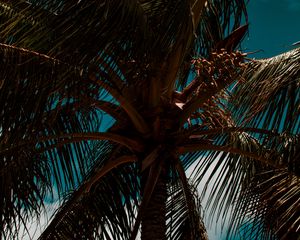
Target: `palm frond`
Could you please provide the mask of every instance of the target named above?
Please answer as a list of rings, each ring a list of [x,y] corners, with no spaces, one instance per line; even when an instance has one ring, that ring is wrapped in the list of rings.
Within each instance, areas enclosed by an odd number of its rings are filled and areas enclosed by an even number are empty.
[[[132,175],[134,166],[128,166],[121,168],[123,169],[118,168],[110,173],[99,181],[90,192],[82,196],[80,200],[70,206],[68,205],[68,201],[63,205],[51,223],[44,232],[39,239],[84,238],[115,239],[129,239],[136,217],[138,196],[136,195],[139,190],[139,183],[133,180],[136,178]],[[60,216],[60,211],[65,211],[64,216]],[[69,211],[64,210],[68,207]],[[72,195],[70,199],[72,201]],[[59,220],[55,219],[59,217]]]
[[[111,160],[122,158],[129,151],[116,145],[104,144],[105,148],[99,149],[99,145],[97,144],[93,155],[90,155],[91,161],[94,163],[84,177],[84,181],[82,181],[77,190],[70,191],[64,203],[53,217],[51,222],[43,233],[39,239],[83,238],[118,239],[129,239],[135,221],[138,208],[140,187],[139,181],[136,177],[137,173],[136,163],[126,163],[122,165],[116,163],[115,168],[107,173],[107,164],[112,164]],[[105,174],[100,179],[99,173]]]
[[[7,235],[13,228],[11,224],[18,219],[23,219],[26,223],[26,219],[34,213],[38,213],[43,204],[43,200],[46,195],[47,191],[53,192],[52,183],[60,194],[75,187],[89,168],[91,163],[86,158],[91,152],[91,142],[85,141],[70,141],[69,136],[67,139],[49,138],[51,136],[58,136],[66,134],[82,134],[88,132],[99,132],[102,116],[95,104],[90,104],[92,99],[97,102],[97,98],[103,96],[100,89],[96,91],[93,83],[83,77],[79,69],[43,54],[7,45],[1,44],[0,48],[1,62],[0,73],[2,77],[0,94],[1,104],[0,109],[1,121],[0,125],[1,157],[1,193],[1,202],[4,209],[1,213],[1,232],[4,233],[7,229]],[[98,102],[101,106],[104,102]],[[47,140],[41,142],[43,138]]]
[[[297,144],[294,139],[298,139],[299,129],[299,115],[298,110],[299,104],[298,71],[298,50],[286,54],[270,59],[247,63],[253,67],[248,68],[244,74],[245,80],[239,83],[232,93],[228,92],[230,97],[225,97],[217,105],[207,104],[208,108],[203,107],[199,113],[195,113],[190,128],[195,133],[194,140],[198,139],[198,146],[202,142],[203,146],[209,148],[202,135],[197,135],[197,122],[200,126],[205,123],[203,130],[205,135],[212,131],[208,138],[210,144],[220,144],[230,148],[234,146],[244,150],[248,153],[254,152],[261,156],[263,151],[267,151],[265,160],[272,164],[256,163],[252,162],[251,155],[249,159],[232,155],[214,153],[187,155],[184,159],[188,167],[191,162],[188,158],[194,159],[200,155],[200,162],[196,168],[195,173],[199,180],[212,164],[214,159],[219,158],[208,181],[215,179],[215,183],[209,197],[209,205],[212,210],[212,214],[220,214],[223,210],[225,219],[230,208],[234,202],[238,203],[237,207],[238,211],[234,215],[233,220],[232,231],[245,220],[249,217],[248,225],[253,227],[251,230],[244,228],[245,233],[255,236],[262,234],[266,237],[275,234],[280,237],[284,236],[280,230],[280,225],[288,237],[299,231],[284,225],[286,221],[293,226],[297,225],[297,219],[283,218],[278,224],[270,220],[274,215],[272,204],[278,203],[282,208],[289,209],[289,213],[293,216],[298,214],[295,201],[279,201],[280,197],[287,196],[297,199],[296,185],[291,185],[291,193],[287,183],[296,177],[298,159],[294,149]],[[285,178],[286,191],[271,200],[272,196],[276,191],[277,182],[273,182],[268,185],[263,184],[268,179],[276,179],[277,173],[280,169],[284,169],[282,173],[285,176],[287,170],[291,177]],[[263,189],[255,188],[256,178],[260,179],[260,186],[268,186]],[[239,146],[237,139],[243,136],[249,139]],[[214,129],[217,125],[222,130],[218,131],[218,140],[214,138]],[[235,129],[231,134],[227,135],[227,127]],[[220,136],[233,136],[229,142]],[[237,130],[248,134],[233,134]],[[227,101],[235,106],[228,108]],[[268,171],[264,178],[258,177]],[[252,195],[246,194],[249,190]],[[214,106],[214,110],[208,110]],[[210,200],[215,197],[216,201]],[[240,202],[244,204],[242,208]],[[234,145],[230,144],[231,140]],[[269,195],[265,198],[261,197]]]
[[[282,169],[277,171],[271,170],[264,172],[255,176],[249,188],[241,195],[241,199],[238,203],[231,219],[231,224],[240,225],[238,229],[234,228],[232,232],[229,232],[229,236],[237,231],[242,236],[248,238],[255,238],[259,237],[263,239],[292,239],[299,234],[299,177],[291,176],[286,170]],[[235,217],[243,214],[243,218]]]
[[[276,133],[271,131],[258,129],[237,127],[227,128],[222,127],[218,129],[205,130],[200,130],[204,135],[197,135],[197,131],[191,131],[192,135],[191,143],[194,142],[194,147],[199,147],[198,150],[208,150],[223,151],[223,153],[209,152],[192,153],[186,154],[182,160],[185,166],[189,167],[192,163],[197,162],[193,175],[196,182],[200,183],[206,172],[210,172],[210,174],[204,188],[204,195],[208,190],[209,184],[213,185],[209,189],[207,208],[210,209],[210,218],[215,220],[214,216],[222,216],[223,221],[229,218],[232,215],[231,237],[238,232],[250,234],[253,238],[259,235],[267,237],[276,233],[280,238],[279,227],[277,223],[278,218],[271,220],[276,200],[293,215],[298,215],[297,202],[291,201],[291,202],[272,199],[272,194],[276,192],[278,179],[270,182],[268,180],[276,177],[277,171],[285,173],[286,181],[281,186],[287,187],[292,179],[297,179],[298,165],[299,159],[297,152],[297,136]],[[292,191],[282,192],[282,196],[288,196],[292,199],[297,199],[297,190],[299,186],[296,185],[291,186]],[[285,225],[284,232],[287,234],[293,234],[297,232],[295,229],[289,228]],[[290,225],[297,225],[297,219],[290,218]],[[247,221],[243,230],[239,228],[244,221]],[[269,174],[264,174],[265,178],[259,176],[266,172]],[[246,230],[247,226],[252,226],[253,228]],[[262,198],[266,193],[269,198]],[[287,218],[279,223],[284,224]],[[263,222],[271,223],[266,226]],[[254,187],[258,185],[266,188]],[[282,214],[287,214],[283,209]],[[232,214],[232,207],[235,209]],[[256,159],[260,161],[252,161]],[[250,191],[252,195],[248,194]]]
[[[285,162],[285,167],[280,169],[260,169],[254,177],[249,187],[241,194],[241,201],[238,202],[237,207],[232,218],[232,224],[240,224],[248,221],[251,222],[251,226],[257,230],[255,231],[248,231],[242,230],[242,234],[256,236],[260,235],[268,238],[268,236],[278,237],[279,239],[286,238],[288,239],[299,234],[299,167],[299,135],[285,142],[284,146],[280,151],[283,157],[282,161]],[[242,218],[236,219],[235,217],[242,212],[246,213]]]
[[[232,95],[232,110],[236,121],[244,126],[255,127],[271,130],[277,132],[283,132],[295,134],[299,134],[300,126],[300,116],[299,112],[300,100],[299,82],[300,78],[299,62],[300,52],[299,48],[269,59],[250,61],[247,69],[243,75],[245,81],[236,87]]]
[[[91,2],[81,1],[71,1],[67,3],[52,1],[29,1],[28,6],[24,8],[17,7],[21,4],[19,1],[14,1],[9,4],[11,8],[19,12],[1,25],[2,36],[1,41],[39,51],[76,64],[87,62],[101,51],[109,46],[113,42],[119,46],[131,42],[129,36],[133,38],[134,32],[138,27],[138,20],[143,21],[139,14],[138,3],[130,4],[126,1],[117,1],[113,2],[109,1],[100,2],[96,1]],[[114,22],[114,26],[107,26],[108,22]],[[27,21],[29,19],[34,19],[33,23]],[[128,28],[129,24],[132,28]]]

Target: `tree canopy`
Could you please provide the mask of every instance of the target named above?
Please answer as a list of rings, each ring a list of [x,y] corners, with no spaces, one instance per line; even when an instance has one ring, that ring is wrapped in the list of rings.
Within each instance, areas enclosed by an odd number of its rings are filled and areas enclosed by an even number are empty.
[[[246,1],[226,0],[76,0],[0,0],[0,207],[0,231],[3,238],[16,238],[21,224],[26,225],[34,217],[39,218],[46,199],[57,191],[61,205],[39,239],[135,239],[139,232],[142,239],[208,239],[203,221],[204,213],[201,206],[201,196],[208,194],[208,216],[230,217],[231,227],[228,238],[238,233],[247,239],[298,239],[300,232],[300,137],[300,48],[269,59],[255,60],[238,50],[248,28]],[[208,172],[212,187],[198,194],[197,187]],[[192,176],[187,178],[186,169],[194,167]]]

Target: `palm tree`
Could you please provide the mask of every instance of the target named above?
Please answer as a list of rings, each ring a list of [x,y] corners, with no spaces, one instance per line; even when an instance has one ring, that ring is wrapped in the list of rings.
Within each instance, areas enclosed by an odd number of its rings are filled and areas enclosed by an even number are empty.
[[[299,204],[300,194],[300,151],[299,146],[300,112],[300,50],[296,49],[277,57],[261,60],[253,60],[237,50],[248,28],[245,2],[232,0],[122,0],[100,1],[0,0],[0,117],[1,193],[0,224],[2,238],[16,238],[20,224],[25,225],[34,215],[38,218],[44,206],[44,200],[58,191],[61,206],[39,239],[135,239],[139,231],[142,239],[207,239],[199,196],[196,189],[205,174],[210,171],[208,182],[213,182],[213,187],[207,189],[211,217],[222,213],[231,217],[231,229],[228,233],[229,238],[237,232],[252,240],[254,235],[265,238],[296,239],[300,232]],[[186,169],[194,165],[193,177],[187,178]],[[235,210],[229,212],[233,204]]]

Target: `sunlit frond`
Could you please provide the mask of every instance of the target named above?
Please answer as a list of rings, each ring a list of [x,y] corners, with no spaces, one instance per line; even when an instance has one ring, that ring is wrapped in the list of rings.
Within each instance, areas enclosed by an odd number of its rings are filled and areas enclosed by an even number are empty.
[[[243,75],[245,82],[237,86],[232,95],[232,101],[233,105],[232,110],[237,122],[246,126],[268,129],[278,132],[285,132],[295,134],[299,134],[300,130],[300,90],[299,86],[300,80],[299,62],[300,56],[300,50],[296,49],[291,51],[269,59],[259,60],[255,60],[248,63],[248,67]]]

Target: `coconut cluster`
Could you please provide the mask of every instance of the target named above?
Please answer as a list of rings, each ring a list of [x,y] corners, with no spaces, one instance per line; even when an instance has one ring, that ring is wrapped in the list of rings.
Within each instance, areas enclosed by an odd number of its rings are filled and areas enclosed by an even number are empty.
[[[195,71],[197,75],[203,78],[206,83],[211,85],[218,86],[218,84],[221,80],[223,83],[231,81],[239,76],[241,72],[245,67],[245,56],[247,55],[238,51],[231,52],[227,52],[226,49],[222,49],[216,52],[212,52],[208,58],[200,58],[192,60],[192,63],[194,66]]]

